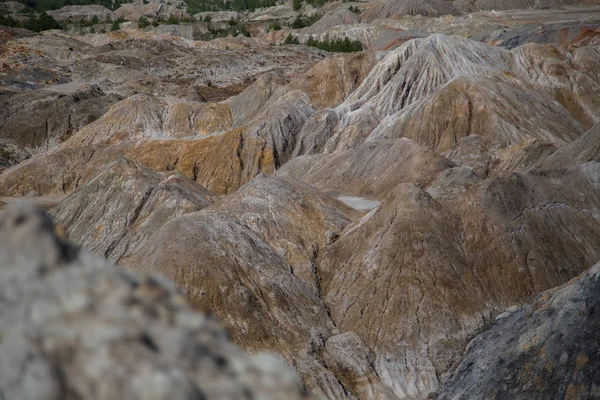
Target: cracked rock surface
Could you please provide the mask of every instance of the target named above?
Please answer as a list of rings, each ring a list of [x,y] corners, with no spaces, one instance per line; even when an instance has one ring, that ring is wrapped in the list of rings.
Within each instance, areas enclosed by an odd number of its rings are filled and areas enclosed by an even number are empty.
[[[227,335],[214,319],[191,308],[170,282],[158,276],[145,277],[122,270],[63,241],[56,232],[49,217],[37,209],[16,207],[0,210],[0,383],[0,394],[6,399],[54,399],[77,398],[100,399],[236,399],[248,397],[278,399],[298,399],[307,397],[292,371],[276,356],[264,353],[250,356],[230,341]]]
[[[33,388],[41,393],[62,393],[71,374],[77,393],[143,393],[214,396],[224,370],[233,384],[223,397],[295,398],[309,392],[318,399],[355,399],[570,398],[598,398],[597,306],[597,265],[600,258],[600,22],[600,8],[522,10],[430,17],[401,15],[408,12],[460,14],[449,3],[412,1],[358,4],[361,16],[346,3],[328,3],[322,20],[311,27],[292,31],[303,41],[312,32],[319,37],[361,38],[367,51],[335,55],[302,45],[268,44],[290,32],[287,28],[250,38],[231,37],[202,42],[131,28],[110,33],[74,37],[59,31],[30,34],[15,30],[0,39],[3,74],[0,79],[6,105],[0,137],[8,150],[1,151],[0,195],[61,200],[49,211],[60,230],[83,249],[74,253],[66,244],[56,257],[75,257],[69,266],[89,251],[118,264],[110,274],[158,273],[173,281],[182,295],[161,295],[153,301],[188,301],[193,308],[216,315],[237,345],[257,355],[266,350],[279,354],[300,376],[302,389],[283,367],[280,375],[268,375],[282,364],[267,362],[246,379],[244,361],[215,365],[191,337],[170,336],[156,320],[180,321],[159,307],[131,318],[129,291],[147,285],[143,279],[97,301],[110,305],[87,308],[89,295],[57,300],[40,288],[41,298],[22,305],[33,321],[59,310],[58,327],[47,322],[18,332],[42,332],[50,341],[26,339],[48,366],[39,367],[49,378]],[[250,18],[254,35],[269,18],[291,19],[298,14],[284,4],[235,19]],[[28,285],[45,285],[51,275],[45,262],[41,272],[32,272]],[[0,302],[20,287],[9,280],[0,283]],[[124,316],[115,330],[104,325],[114,311]],[[85,352],[100,342],[105,347],[90,360]],[[260,392],[277,389],[261,377],[274,377],[284,392]],[[11,149],[36,146],[22,157]],[[49,286],[55,293],[80,287]],[[69,306],[75,311],[63,319],[60,309]],[[135,364],[134,350],[148,357]],[[100,311],[102,324],[88,322]],[[123,353],[122,370],[112,366]],[[163,3],[127,8],[133,11]],[[48,136],[57,146],[45,146]],[[91,289],[105,287],[94,280]],[[318,12],[305,5],[302,12]]]

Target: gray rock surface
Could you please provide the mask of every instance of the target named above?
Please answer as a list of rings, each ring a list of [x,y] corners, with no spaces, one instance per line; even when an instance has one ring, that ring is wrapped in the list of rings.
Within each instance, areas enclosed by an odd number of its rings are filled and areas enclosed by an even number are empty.
[[[57,10],[49,11],[48,14],[58,21],[63,22],[86,21],[91,21],[95,16],[100,21],[106,21],[114,19],[115,16],[111,10],[101,5],[69,5]]]
[[[244,18],[244,14],[234,11],[219,11],[215,12],[202,12],[194,14],[194,18],[198,20],[210,20],[210,22],[228,22],[232,20],[235,21],[240,21]]]
[[[74,242],[91,252],[117,262],[124,256],[133,252],[154,232],[170,219],[183,214],[201,210],[218,200],[217,196],[176,172],[160,174],[127,159],[119,158],[105,167],[90,181],[79,187],[52,209],[51,215],[56,223],[63,227]]]
[[[440,400],[455,399],[484,399],[489,397],[519,399],[591,399],[600,397],[600,389],[598,385],[600,365],[600,345],[597,340],[600,323],[597,310],[600,305],[600,263],[573,280],[557,288],[539,294],[532,303],[522,308],[509,310],[498,316],[492,327],[471,341],[467,347],[465,356],[461,364],[444,385],[436,397]]]
[[[319,277],[316,271],[315,258],[330,240],[347,224],[354,211],[333,199],[308,186],[278,178],[259,177],[241,188],[237,193],[201,211],[172,219],[154,233],[139,250],[121,261],[141,271],[162,273],[176,281],[194,305],[212,311],[223,321],[237,343],[252,350],[270,349],[284,356],[298,371],[307,387],[319,397],[334,398],[354,398],[327,367],[320,354],[327,338],[339,332],[333,324],[319,296]]]
[[[87,125],[104,115],[112,105],[122,99],[117,95],[106,95],[98,86],[90,85],[63,84],[45,87],[41,89],[16,93],[7,93],[1,96],[3,106],[0,115],[0,144],[5,145],[11,145],[15,147],[25,156],[35,151],[48,150],[56,146]]]
[[[393,1],[375,2],[374,4],[367,6],[365,10],[361,13],[361,21],[366,22],[372,22],[378,19],[397,18],[404,16],[408,16],[421,15],[431,17],[435,17],[445,15],[457,15],[461,13],[449,2],[442,0],[401,0],[397,1]]]
[[[526,304],[542,291],[564,284],[600,259],[600,172],[596,125],[600,116],[599,57],[593,8],[543,11],[527,10],[434,17],[415,16],[331,26],[317,37],[351,37],[387,51],[337,55],[299,45],[268,46],[288,33],[285,29],[253,38],[230,37],[201,43],[137,28],[134,23],[107,34],[73,37],[59,30],[32,36],[13,30],[2,41],[2,83],[11,97],[20,90],[32,91],[62,78],[71,85],[94,83],[105,92],[127,96],[96,121],[86,125],[55,150],[32,157],[0,174],[0,195],[66,196],[52,212],[75,242],[133,269],[163,273],[174,280],[194,306],[218,314],[237,343],[252,352],[267,349],[279,353],[298,371],[306,387],[317,396],[330,399],[423,399],[434,395],[461,362],[468,341],[491,326],[494,318],[509,307]],[[262,31],[274,16],[282,22],[299,14],[288,5],[257,11],[247,23],[250,32]],[[357,19],[347,13],[348,3],[330,3],[321,10],[329,15],[342,14],[322,21],[331,25]]]
[[[231,342],[226,334],[212,318],[192,310],[170,282],[158,276],[144,277],[123,270],[73,247],[58,236],[48,216],[36,209],[11,208],[0,210],[0,369],[0,394],[7,399],[56,399],[75,398],[98,399],[199,399],[237,399],[241,398],[298,399],[306,397],[294,375],[280,359],[268,354],[248,355]]]

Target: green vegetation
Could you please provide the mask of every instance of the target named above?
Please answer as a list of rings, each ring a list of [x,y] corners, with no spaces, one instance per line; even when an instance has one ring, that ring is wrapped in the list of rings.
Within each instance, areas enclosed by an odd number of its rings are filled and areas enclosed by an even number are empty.
[[[53,10],[61,8],[70,5],[102,5],[112,10],[117,9],[121,4],[129,2],[126,0],[104,0],[11,0],[16,1],[26,5],[28,9],[37,12]],[[10,0],[0,0],[0,2],[5,2]]]
[[[142,29],[150,25],[150,23],[147,18],[144,17],[140,17],[137,22],[138,26],[138,28]]]
[[[321,14],[317,14],[310,17],[299,16],[292,22],[291,27],[294,29],[299,29],[311,26],[312,25],[322,17],[322,15]]]
[[[300,44],[299,40],[290,33],[286,38],[284,42],[284,44]]]
[[[98,17],[96,16],[94,16],[91,20],[87,21],[88,20],[81,20],[76,23],[79,27],[92,27],[100,22]]]
[[[343,39],[340,38],[336,39],[328,39],[321,41],[316,40],[310,37],[306,44],[309,46],[315,47],[329,52],[353,52],[362,51],[363,47],[361,42],[357,40],[350,40],[347,36]]]
[[[350,11],[358,15],[360,15],[361,14],[361,10],[357,7],[359,6],[350,6],[349,8],[349,12]]]
[[[293,10],[296,11],[300,10],[300,9],[302,6],[302,0],[293,0]]]
[[[186,0],[188,7],[188,12],[191,14],[207,11],[235,11],[254,10],[258,8],[275,6],[277,0],[230,0],[232,1],[224,0]]]
[[[122,17],[121,17],[118,19],[113,21],[110,30],[112,31],[116,31],[120,29],[120,24],[127,21]]]
[[[307,0],[306,2],[316,8],[321,7],[329,0]]]
[[[270,24],[268,28],[269,31],[277,31],[282,29],[281,25],[277,22],[274,22]]]
[[[238,24],[234,26],[229,26],[226,28],[218,28],[209,23],[208,29],[209,33],[204,34],[199,37],[200,40],[211,40],[217,38],[226,37],[230,35],[235,36],[242,35],[250,38],[250,34],[247,29],[245,24]]]
[[[49,15],[45,12],[43,12],[38,15],[31,18],[25,22],[20,22],[15,20],[9,15],[4,12],[0,12],[0,25],[11,27],[22,28],[38,32],[46,30],[55,29],[62,29],[62,27],[53,17]]]

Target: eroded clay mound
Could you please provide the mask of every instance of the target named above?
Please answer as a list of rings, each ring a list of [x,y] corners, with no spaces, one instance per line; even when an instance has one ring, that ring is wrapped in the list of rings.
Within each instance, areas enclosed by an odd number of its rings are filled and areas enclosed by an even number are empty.
[[[0,392],[5,398],[52,399],[77,398],[100,399],[162,399],[166,397],[182,399],[236,399],[245,397],[298,399],[306,397],[294,375],[280,359],[268,354],[249,356],[230,341],[226,333],[212,318],[191,309],[170,282],[158,276],[144,277],[123,270],[73,247],[58,236],[49,217],[38,210],[13,208],[0,210],[0,288],[3,294],[0,300],[0,366],[3,372],[0,381]]]

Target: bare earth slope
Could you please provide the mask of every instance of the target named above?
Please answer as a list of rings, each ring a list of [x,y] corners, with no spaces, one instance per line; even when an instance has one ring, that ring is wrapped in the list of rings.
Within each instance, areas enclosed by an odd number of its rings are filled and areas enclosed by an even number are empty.
[[[521,399],[597,398],[600,394],[598,386],[598,373],[600,362],[597,334],[600,327],[596,311],[600,301],[600,265],[596,265],[589,270],[563,286],[542,293],[530,304],[522,308],[510,311],[498,316],[492,327],[469,343],[464,360],[441,390],[438,399],[456,399],[460,398],[483,399],[491,395]]]
[[[167,397],[182,399],[237,399],[248,396],[278,399],[298,399],[306,397],[293,374],[282,361],[269,354],[250,356],[234,345],[213,319],[190,308],[170,282],[158,276],[144,277],[123,270],[77,249],[57,236],[49,217],[39,210],[13,208],[0,210],[0,287],[3,294],[0,300],[0,331],[2,338],[0,345],[0,393],[4,398],[53,399],[77,398],[100,399],[163,399]]]
[[[218,315],[235,343],[252,352],[275,351],[297,370],[305,389],[321,399],[390,399],[465,398],[498,394],[526,399],[547,396],[593,397],[597,355],[591,339],[596,313],[573,294],[577,290],[594,302],[593,274],[534,300],[541,293],[571,281],[600,260],[600,165],[599,161],[600,85],[597,19],[581,10],[521,11],[459,15],[448,3],[414,2],[358,4],[362,15],[344,3],[329,3],[320,9],[302,5],[304,16],[325,11],[323,22],[313,25],[320,39],[336,32],[386,50],[334,55],[302,45],[269,45],[269,40],[284,39],[297,12],[288,4],[264,9],[224,25],[247,24],[255,38],[232,37],[200,42],[133,28],[75,39],[57,31],[31,36],[18,33],[2,42],[6,100],[41,100],[38,106],[0,115],[17,127],[30,126],[62,140],[49,151],[39,145],[36,154],[0,173],[0,196],[61,196],[50,214],[75,243],[130,270],[167,275],[194,307]],[[35,119],[26,125],[28,109],[51,121],[59,120],[81,103],[81,122],[48,130]],[[56,98],[57,114],[52,116],[46,88],[60,82],[78,90]],[[25,129],[1,137],[13,146],[34,142],[38,134]],[[395,15],[417,10],[450,13],[437,17]],[[282,29],[266,32],[271,17],[282,23]],[[546,326],[562,322],[559,339]],[[292,32],[306,41],[312,27]],[[384,13],[366,23],[372,10]],[[492,359],[496,348],[505,356]],[[297,387],[290,396],[304,395]]]

